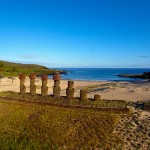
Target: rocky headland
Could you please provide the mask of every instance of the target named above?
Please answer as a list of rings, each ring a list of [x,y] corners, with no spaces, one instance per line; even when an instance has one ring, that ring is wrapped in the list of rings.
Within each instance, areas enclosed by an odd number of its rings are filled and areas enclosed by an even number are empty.
[[[148,79],[150,80],[150,72],[145,72],[142,74],[121,74],[117,75],[118,77],[131,78],[135,78]]]

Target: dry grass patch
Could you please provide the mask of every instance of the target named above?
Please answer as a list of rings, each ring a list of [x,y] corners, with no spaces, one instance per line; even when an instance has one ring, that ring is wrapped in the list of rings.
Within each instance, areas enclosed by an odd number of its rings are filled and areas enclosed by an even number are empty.
[[[117,116],[109,114],[103,114],[97,111],[88,110],[68,109],[47,106],[27,105],[11,102],[0,101],[0,124],[1,122],[0,131],[0,146],[2,150],[9,149],[24,149],[28,150],[41,149],[45,150],[48,149],[78,149],[76,148],[82,149],[97,148],[105,150],[106,149],[108,150],[113,148],[117,150],[117,149],[121,149],[122,143],[118,136],[113,133],[114,128],[117,121]]]

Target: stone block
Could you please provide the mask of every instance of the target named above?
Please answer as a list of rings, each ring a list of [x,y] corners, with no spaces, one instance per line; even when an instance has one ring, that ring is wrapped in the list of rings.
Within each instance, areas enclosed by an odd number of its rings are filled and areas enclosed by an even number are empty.
[[[25,79],[21,79],[20,82],[20,94],[25,94],[26,92],[26,88],[24,84],[25,84]]]
[[[101,100],[101,96],[97,94],[95,94],[94,97],[94,101],[96,101]]]
[[[60,86],[54,86],[53,89],[53,97],[60,97],[60,94],[61,90]]]
[[[53,97],[60,97],[61,87],[59,86],[60,82],[60,80],[56,81],[58,80],[54,80],[53,94]]]
[[[44,96],[48,95],[48,89],[47,84],[47,80],[42,80],[41,93],[42,96]]]
[[[74,98],[74,93],[75,89],[73,88],[74,82],[72,81],[68,81],[68,86],[66,90],[66,98],[69,99]]]
[[[30,94],[32,95],[36,95],[36,90],[35,79],[30,79]]]
[[[81,89],[80,92],[80,100],[87,100],[87,90],[83,89]]]

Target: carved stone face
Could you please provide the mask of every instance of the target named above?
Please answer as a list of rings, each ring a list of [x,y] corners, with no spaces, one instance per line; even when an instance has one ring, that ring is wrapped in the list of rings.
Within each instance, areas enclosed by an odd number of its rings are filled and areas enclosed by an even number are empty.
[[[24,84],[25,83],[25,79],[21,79],[23,80],[20,80],[20,84]]]
[[[68,81],[68,87],[71,88],[73,87],[74,83],[74,81]]]
[[[54,86],[59,86],[60,82],[61,81],[55,81],[54,84]]]
[[[35,83],[35,79],[30,79],[30,84],[34,84]]]
[[[47,84],[47,80],[43,80],[42,83],[43,86],[46,86]]]

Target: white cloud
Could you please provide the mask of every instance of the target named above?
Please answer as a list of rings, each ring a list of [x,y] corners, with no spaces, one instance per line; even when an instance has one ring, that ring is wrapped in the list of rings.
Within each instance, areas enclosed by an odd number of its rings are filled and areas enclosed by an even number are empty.
[[[34,54],[23,54],[22,53],[21,58],[28,59],[36,59],[38,57]]]
[[[149,56],[145,55],[143,55],[139,57],[143,58],[149,58]]]

